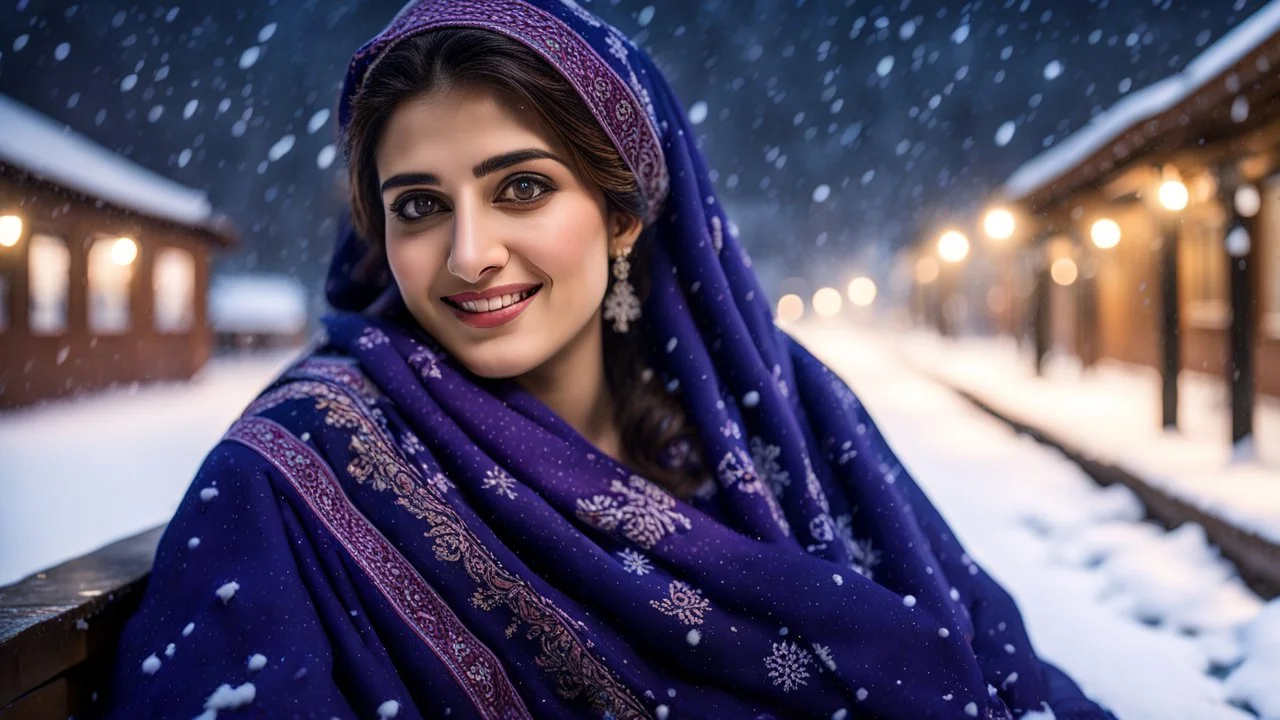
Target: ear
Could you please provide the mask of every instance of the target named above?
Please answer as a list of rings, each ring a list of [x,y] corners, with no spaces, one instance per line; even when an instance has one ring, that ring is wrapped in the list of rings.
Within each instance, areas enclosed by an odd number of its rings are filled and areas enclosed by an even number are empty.
[[[611,257],[626,253],[631,249],[643,229],[643,224],[640,219],[629,214],[616,212],[610,214],[609,223],[609,253]]]

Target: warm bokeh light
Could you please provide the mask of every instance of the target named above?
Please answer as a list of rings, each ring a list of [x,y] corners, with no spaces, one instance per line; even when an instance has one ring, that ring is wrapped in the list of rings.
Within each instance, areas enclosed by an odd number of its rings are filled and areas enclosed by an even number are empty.
[[[803,317],[805,308],[803,299],[800,296],[793,293],[789,293],[784,295],[779,299],[777,307],[777,318],[780,322],[787,323],[795,322]]]
[[[1053,281],[1058,284],[1064,286],[1069,286],[1075,282],[1078,276],[1078,269],[1076,263],[1070,258],[1063,257],[1054,261],[1051,267],[1051,276]]]
[[[998,285],[990,288],[986,296],[986,303],[989,311],[994,314],[1002,314],[1008,310],[1009,306],[1009,300],[1008,293],[1004,287]]]
[[[114,242],[111,248],[110,255],[112,262],[121,266],[126,266],[132,263],[136,259],[138,252],[138,247],[135,241],[127,237],[121,237]]]
[[[925,254],[924,258],[915,261],[915,282],[922,284],[928,284],[938,279],[938,265],[937,261]]]
[[[836,289],[829,287],[823,287],[816,291],[812,300],[812,306],[817,314],[824,317],[833,317],[840,312],[843,302],[840,294]]]
[[[935,281],[939,275],[939,268],[937,262],[930,256],[923,256],[916,261],[915,272],[916,281],[920,284],[929,284]]]
[[[857,277],[850,282],[846,292],[849,299],[855,306],[862,307],[867,307],[873,303],[877,294],[877,288],[874,282],[870,278],[864,277]]]
[[[16,215],[4,215],[0,217],[0,246],[7,247],[14,247],[18,242],[21,236],[23,228],[23,224],[21,218]]]
[[[1121,238],[1121,228],[1115,221],[1109,218],[1100,218],[1093,223],[1090,230],[1091,239],[1095,246],[1101,249],[1109,249],[1117,246]]]
[[[984,218],[984,230],[988,237],[997,240],[1007,240],[1012,236],[1015,229],[1015,219],[1011,212],[1003,208],[997,208],[989,211]]]
[[[1163,181],[1158,190],[1158,198],[1161,205],[1166,209],[1175,212],[1185,209],[1189,199],[1188,189],[1181,181],[1174,179]]]
[[[951,230],[944,233],[939,239],[937,249],[939,256],[945,261],[952,263],[958,263],[964,260],[968,255],[970,247],[969,240],[962,232]]]
[[[1241,217],[1248,218],[1254,217],[1259,211],[1261,207],[1261,198],[1258,189],[1251,184],[1241,185],[1235,192],[1234,197],[1234,206],[1236,211]]]

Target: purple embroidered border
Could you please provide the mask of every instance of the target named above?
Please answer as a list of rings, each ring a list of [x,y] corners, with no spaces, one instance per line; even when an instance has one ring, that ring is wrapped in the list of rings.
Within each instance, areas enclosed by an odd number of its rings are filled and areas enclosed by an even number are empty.
[[[484,718],[523,719],[532,717],[497,659],[484,644],[474,637],[415,569],[368,520],[355,509],[324,462],[280,425],[267,419],[250,417],[238,421],[225,436],[257,451],[287,478],[302,498],[369,577],[407,625],[412,628],[444,664]]]
[[[401,40],[438,27],[471,27],[489,30],[515,39],[541,55],[572,83],[597,120],[609,135],[636,177],[646,200],[646,222],[658,217],[669,186],[669,179],[659,137],[642,106],[626,84],[585,40],[554,15],[520,0],[451,0],[447,2],[425,0],[404,9],[383,32],[358,50],[351,60],[349,75],[355,74],[351,95],[356,94],[380,56]]]

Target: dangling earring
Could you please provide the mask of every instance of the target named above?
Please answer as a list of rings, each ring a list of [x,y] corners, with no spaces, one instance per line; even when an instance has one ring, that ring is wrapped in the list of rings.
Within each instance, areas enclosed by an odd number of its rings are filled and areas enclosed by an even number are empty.
[[[605,299],[603,317],[611,321],[614,331],[620,333],[628,332],[631,324],[641,317],[641,304],[629,281],[630,265],[629,261],[630,249],[613,259],[611,270],[615,281]]]

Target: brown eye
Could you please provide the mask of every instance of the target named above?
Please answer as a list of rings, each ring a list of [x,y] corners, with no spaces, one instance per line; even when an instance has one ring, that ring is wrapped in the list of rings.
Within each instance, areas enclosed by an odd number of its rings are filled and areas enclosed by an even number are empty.
[[[423,219],[440,211],[440,204],[437,198],[429,195],[411,195],[403,197],[393,205],[392,212],[403,221],[410,222]]]
[[[502,198],[508,201],[519,203],[527,203],[538,199],[550,191],[550,187],[545,183],[530,177],[522,177],[514,180],[505,187]]]

